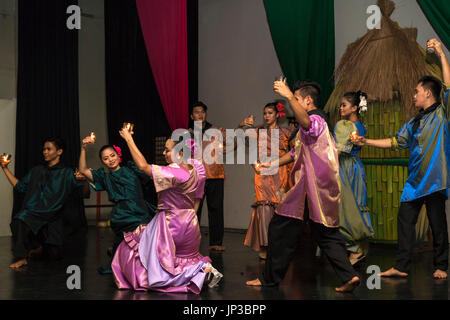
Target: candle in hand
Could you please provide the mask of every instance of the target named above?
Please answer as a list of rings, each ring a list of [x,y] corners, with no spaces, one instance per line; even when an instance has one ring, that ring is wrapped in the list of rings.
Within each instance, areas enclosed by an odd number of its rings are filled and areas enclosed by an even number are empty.
[[[95,132],[91,132],[90,135],[90,137],[93,141],[94,143],[96,139],[96,135]]]
[[[135,133],[133,131],[134,127],[134,124],[132,123],[124,123],[123,126],[123,128],[126,128],[131,134]]]
[[[6,165],[10,163],[10,160],[12,156],[9,154],[3,153],[0,158],[0,160],[2,165]]]
[[[353,131],[350,135],[350,139],[353,140],[355,140],[359,138],[358,133],[358,131]]]

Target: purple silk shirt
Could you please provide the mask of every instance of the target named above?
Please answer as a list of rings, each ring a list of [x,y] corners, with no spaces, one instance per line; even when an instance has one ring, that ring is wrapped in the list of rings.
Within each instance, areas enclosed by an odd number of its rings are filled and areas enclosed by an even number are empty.
[[[277,208],[276,213],[279,215],[297,219],[304,220],[305,196],[308,200],[309,218],[314,222],[322,224],[327,227],[339,228],[339,204],[340,198],[339,175],[339,167],[338,154],[335,142],[328,128],[326,121],[321,117],[317,115],[310,115],[311,128],[307,131],[301,128],[296,136],[295,145],[295,149],[291,149],[291,157],[296,161],[291,174],[291,178],[295,185],[286,193],[283,195],[282,200]]]

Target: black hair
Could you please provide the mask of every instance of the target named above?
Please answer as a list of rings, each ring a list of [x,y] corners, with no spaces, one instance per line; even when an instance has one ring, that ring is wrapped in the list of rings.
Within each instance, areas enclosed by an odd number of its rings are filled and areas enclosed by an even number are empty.
[[[198,101],[194,103],[191,106],[190,110],[190,114],[194,113],[193,112],[194,107],[202,107],[204,111],[205,112],[206,112],[208,108],[207,109],[206,103],[205,105],[202,101]]]
[[[298,90],[300,90],[300,95],[304,98],[308,96],[310,96],[313,101],[315,107],[319,108],[320,107],[320,103],[321,87],[319,83],[313,81],[307,80],[296,81],[293,87],[293,91],[294,93]]]
[[[56,136],[51,136],[53,137],[46,137],[48,138],[44,139],[43,146],[46,142],[50,142],[55,145],[56,149],[59,150],[65,150],[66,146],[65,140],[60,137]]]
[[[109,145],[105,145],[100,148],[99,153],[99,157],[102,161],[103,163],[102,156],[103,151],[109,148],[110,148],[116,152],[117,154],[117,151],[113,146],[108,144]]]
[[[276,101],[275,102],[267,103],[264,107],[264,109],[268,108],[272,108],[277,114],[278,112],[278,108],[277,110],[276,105],[280,102]]]
[[[347,92],[342,96],[345,98],[350,102],[352,106],[356,106],[358,111],[359,111],[360,108],[361,96],[365,97],[367,101],[368,96],[366,93],[359,90],[356,92]]]
[[[441,98],[441,93],[443,86],[442,82],[438,79],[432,76],[423,76],[418,82],[418,84],[422,83],[422,87],[426,90],[431,90],[433,96],[437,102],[440,102]]]

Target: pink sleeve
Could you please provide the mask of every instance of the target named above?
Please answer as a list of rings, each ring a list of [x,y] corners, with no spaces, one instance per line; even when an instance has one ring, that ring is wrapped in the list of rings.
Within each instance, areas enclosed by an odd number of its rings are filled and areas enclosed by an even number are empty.
[[[189,173],[179,167],[165,166],[151,165],[152,169],[152,174],[156,192],[158,192],[175,187],[177,184],[186,182],[189,178]]]
[[[202,163],[202,162],[199,161],[194,159],[190,159],[189,162],[195,169],[197,173],[198,177],[198,186],[195,192],[195,199],[201,199],[203,198],[205,182],[206,182],[206,172],[205,168]]]
[[[290,153],[291,158],[294,159],[295,159],[295,149],[293,148],[291,148]]]
[[[317,115],[312,115],[310,116],[311,126],[309,130],[304,130],[301,126],[300,129],[302,133],[302,134],[310,137],[315,138],[319,137],[323,132],[323,131],[327,129],[327,124],[325,120],[321,117]]]

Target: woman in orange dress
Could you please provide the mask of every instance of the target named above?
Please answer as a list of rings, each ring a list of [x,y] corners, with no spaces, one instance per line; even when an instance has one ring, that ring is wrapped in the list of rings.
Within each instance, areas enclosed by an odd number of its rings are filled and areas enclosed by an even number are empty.
[[[252,165],[255,171],[255,201],[252,207],[253,209],[248,229],[244,243],[245,245],[258,252],[261,259],[266,259],[266,255],[268,243],[268,227],[282,194],[288,191],[289,187],[289,175],[293,164],[279,167],[277,172],[271,175],[263,174],[259,169],[258,164]],[[276,138],[276,130],[278,130],[278,137],[279,141],[277,153],[279,158],[289,151],[289,140],[292,130],[287,128],[280,128],[277,121],[284,116],[284,105],[279,102],[268,103],[264,108],[264,125],[254,128],[256,133],[258,144],[258,156],[261,148],[266,148],[268,157],[272,156],[271,143],[272,137]],[[246,118],[238,127],[253,126],[253,118]]]

